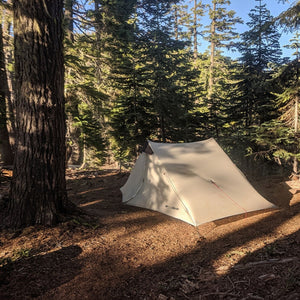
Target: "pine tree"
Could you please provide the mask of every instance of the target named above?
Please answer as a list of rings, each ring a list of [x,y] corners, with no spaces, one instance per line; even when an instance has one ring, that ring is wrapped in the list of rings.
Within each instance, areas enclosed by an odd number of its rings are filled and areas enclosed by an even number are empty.
[[[276,27],[274,26],[273,19],[265,4],[262,4],[262,0],[256,0],[259,4],[249,13],[250,20],[247,24],[251,29],[241,35],[242,39],[239,49],[242,54],[241,61],[244,67],[243,78],[240,83],[240,89],[243,93],[242,98],[245,103],[246,112],[247,126],[254,124],[261,124],[276,117],[276,111],[274,108],[274,102],[275,98],[272,93],[273,87],[270,80],[273,72],[272,65],[277,65],[280,61],[281,51],[280,46],[278,41],[280,36]]]
[[[290,44],[289,45],[285,45],[284,47],[289,49],[293,49],[295,52],[291,54],[294,56],[295,56],[296,60],[300,61],[300,34],[297,30],[294,35],[290,40]]]
[[[98,86],[102,88],[107,95],[107,100],[103,102],[103,107],[108,113],[104,115],[103,122],[106,138],[109,143],[109,155],[113,155],[119,162],[123,161],[128,154],[128,148],[135,149],[132,141],[132,137],[136,132],[132,123],[135,123],[134,111],[138,114],[139,90],[136,79],[136,65],[138,60],[138,56],[137,52],[139,47],[135,41],[134,30],[136,26],[136,1],[125,1],[119,0],[114,2],[108,1],[95,1],[96,7],[95,13],[96,29],[96,36],[98,56],[97,61],[97,73]],[[140,140],[137,133],[136,140]],[[133,155],[134,149],[131,153]],[[126,110],[126,113],[122,113]]]
[[[172,1],[161,3],[157,1],[141,1],[138,6],[137,13],[130,22],[134,24],[131,37],[125,45],[123,42],[122,51],[115,57],[111,65],[113,85],[115,89],[114,104],[112,112],[112,135],[114,139],[114,148],[119,160],[123,160],[135,154],[138,144],[143,144],[149,138],[165,141],[187,141],[195,139],[196,125],[195,96],[197,92],[198,84],[196,79],[198,74],[191,65],[192,58],[189,51],[184,48],[185,44],[173,37],[172,25],[173,20],[171,8]]]
[[[90,27],[96,25],[95,15],[95,11],[79,11],[74,8],[74,4],[79,5],[73,0],[65,0],[65,7],[65,87],[67,122],[67,135],[68,157],[73,164],[81,164],[81,168],[92,164],[101,163],[106,155],[104,148],[105,144],[103,120],[105,113],[105,108],[103,108],[103,104],[107,97],[106,93],[100,85],[99,73],[100,63],[98,41],[97,34],[90,32]],[[73,31],[74,25],[81,24],[81,33]]]
[[[146,64],[148,69],[147,73],[152,74],[148,81],[149,96],[149,101],[152,105],[157,120],[156,125],[158,129],[157,137],[164,142],[168,140],[176,140],[175,133],[173,128],[178,128],[177,120],[180,120],[182,115],[186,115],[184,112],[188,103],[182,106],[180,102],[185,97],[180,91],[180,87],[177,82],[180,82],[180,68],[184,65],[182,62],[187,56],[181,54],[185,45],[183,42],[172,39],[172,33],[170,30],[172,22],[172,15],[170,14],[172,1],[166,1],[162,2],[155,0],[150,1],[145,1],[142,6],[144,19],[140,26],[143,30],[142,35],[144,43]],[[192,97],[188,97],[186,101],[193,101]]]
[[[120,162],[136,155],[137,145],[144,143],[154,129],[155,119],[153,115],[153,110],[146,95],[147,87],[147,82],[149,79],[149,74],[144,64],[144,51],[138,41],[129,44],[122,56],[115,60],[112,71],[112,83],[116,90],[114,98],[114,102],[110,122],[112,129],[111,133],[113,137],[113,146],[114,154]]]
[[[103,104],[107,97],[106,93],[97,83],[96,70],[98,58],[97,53],[97,48],[93,48],[94,42],[92,39],[94,36],[87,36],[83,34],[74,34],[73,41],[66,50],[66,76],[65,82],[66,110],[68,118],[68,129],[67,136],[69,147],[72,147],[72,159],[74,164],[79,164],[83,167],[90,165],[92,161],[100,163],[106,155],[104,149],[105,142],[104,133],[103,119],[106,114],[106,109]],[[94,131],[90,130],[90,126],[93,126]],[[102,151],[102,157],[100,154]]]
[[[235,45],[234,40],[239,36],[235,31],[235,25],[242,22],[240,18],[235,17],[235,12],[232,10],[228,11],[225,7],[230,5],[230,0],[213,0],[210,8],[209,15],[211,21],[209,30],[205,31],[206,35],[206,39],[209,41],[210,45],[209,85],[208,88],[208,97],[211,98],[213,94],[214,76],[215,60],[216,52],[222,50],[225,46],[228,50]]]
[[[287,30],[290,30],[299,29],[300,25],[300,12],[299,14],[300,8],[300,3],[299,1],[295,1],[288,9],[280,14],[275,20],[279,25],[283,27]]]
[[[292,160],[293,167],[293,171],[296,175],[298,171],[299,145],[297,134],[298,130],[299,104],[299,62],[295,60],[285,65],[279,66],[281,52],[278,41],[279,35],[274,21],[266,7],[260,0],[258,4],[250,15],[251,19],[249,23],[251,29],[242,36],[243,44],[241,49],[243,53],[242,59],[244,63],[247,78],[255,76],[256,81],[252,81],[254,84],[249,94],[250,98],[254,100],[252,105],[253,117],[252,124],[257,124],[252,135],[260,152],[270,159],[274,158],[280,164]],[[248,90],[250,86],[245,86]]]
[[[242,42],[240,45],[239,49],[242,54],[241,61],[247,65],[252,67],[258,71],[262,71],[266,69],[269,63],[279,64],[282,53],[279,42],[280,34],[273,21],[273,17],[270,15],[270,11],[266,8],[266,4],[262,4],[262,0],[254,0],[259,3],[251,10],[249,14],[250,20],[247,24],[251,29],[241,35]]]
[[[291,44],[287,46],[295,50],[294,54],[297,58],[290,62],[286,65],[281,66],[278,71],[274,76],[274,83],[280,86],[281,91],[278,93],[276,93],[277,99],[277,106],[279,109],[280,115],[278,119],[283,123],[282,126],[284,128],[286,127],[293,130],[294,136],[291,140],[289,147],[283,147],[279,153],[281,156],[284,152],[286,158],[293,157],[293,170],[294,174],[298,174],[298,161],[300,158],[299,154],[300,146],[296,141],[298,140],[299,128],[299,113],[300,91],[300,70],[299,49],[300,45],[299,40],[299,34],[296,32],[295,36],[290,40]],[[290,147],[292,143],[293,147]],[[276,155],[277,153],[273,154]]]
[[[64,12],[64,16],[65,34],[66,38],[71,44],[74,40],[74,14],[73,9],[75,1],[76,0],[64,0],[64,8],[65,8]]]
[[[173,37],[174,35],[175,40],[180,40],[191,41],[191,33],[188,27],[191,22],[191,15],[188,11],[188,5],[182,0],[177,2],[175,2],[171,7],[171,12],[173,16],[173,22],[174,32]]]
[[[209,111],[209,125],[211,134],[218,136],[220,132],[220,126],[222,126],[222,121],[223,115],[222,108],[223,104],[226,99],[222,97],[222,93],[219,92],[225,87],[222,78],[224,78],[224,70],[226,64],[225,61],[227,60],[222,57],[222,49],[225,48],[229,49],[235,46],[234,40],[239,36],[235,31],[235,25],[242,22],[240,18],[236,17],[234,10],[227,10],[227,6],[231,5],[229,0],[213,0],[209,10],[210,24],[204,32],[206,39],[210,42],[209,53],[207,88],[207,104]]]

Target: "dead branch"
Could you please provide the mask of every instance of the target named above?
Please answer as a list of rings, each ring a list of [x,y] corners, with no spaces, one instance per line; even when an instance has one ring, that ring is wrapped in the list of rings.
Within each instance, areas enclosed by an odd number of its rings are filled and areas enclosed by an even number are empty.
[[[272,259],[255,262],[251,262],[244,265],[243,264],[239,264],[233,267],[233,268],[237,270],[241,270],[253,267],[254,266],[262,265],[267,264],[275,264],[288,263],[290,262],[299,260],[299,258],[297,257],[289,257],[291,258],[279,259]]]

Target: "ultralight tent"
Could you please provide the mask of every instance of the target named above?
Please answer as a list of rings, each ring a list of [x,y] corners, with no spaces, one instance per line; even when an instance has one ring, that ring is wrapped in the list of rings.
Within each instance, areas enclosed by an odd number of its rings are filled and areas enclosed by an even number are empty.
[[[274,207],[274,205],[262,197],[252,186],[214,139],[210,139],[198,142],[169,144],[148,141],[148,153],[143,152],[138,158],[125,185],[121,188],[122,194],[122,201],[128,204],[157,211],[186,222],[195,226],[208,222],[231,216]]]

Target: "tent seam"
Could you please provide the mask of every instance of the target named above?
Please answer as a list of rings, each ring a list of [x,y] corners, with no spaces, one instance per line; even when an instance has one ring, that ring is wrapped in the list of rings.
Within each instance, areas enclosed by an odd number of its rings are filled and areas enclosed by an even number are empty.
[[[173,190],[184,207],[186,211],[190,217],[195,227],[196,226],[197,226],[193,216],[192,215],[189,209],[185,204],[185,203],[182,199],[180,195],[177,191],[173,182],[168,174],[167,169],[164,167],[163,167],[166,173],[166,175],[168,179],[171,184],[171,186]]]

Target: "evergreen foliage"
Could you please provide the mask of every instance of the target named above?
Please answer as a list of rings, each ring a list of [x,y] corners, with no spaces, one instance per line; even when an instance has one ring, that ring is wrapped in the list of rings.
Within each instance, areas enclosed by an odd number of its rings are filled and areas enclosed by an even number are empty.
[[[254,0],[259,3],[251,11],[249,14],[250,20],[247,24],[250,29],[241,35],[242,41],[240,45],[239,49],[242,54],[241,60],[245,65],[250,66],[259,71],[262,71],[268,68],[268,64],[272,63],[277,64],[280,60],[282,53],[279,42],[280,34],[276,26],[274,25],[273,18],[270,14],[270,11],[266,8],[266,4],[262,4],[262,0]]]
[[[242,41],[238,47],[243,56],[240,59],[243,64],[243,72],[239,85],[239,89],[242,93],[241,96],[244,102],[244,114],[246,119],[245,126],[258,125],[277,117],[277,113],[274,106],[275,98],[273,92],[277,91],[270,80],[274,71],[274,66],[276,66],[280,60],[281,52],[280,46],[278,41],[280,36],[277,29],[274,25],[273,20],[268,9],[266,8],[266,4],[262,4],[262,0],[256,0],[259,4],[249,13],[250,20],[247,24],[251,29],[241,35]]]
[[[260,152],[266,151],[272,157],[279,157],[278,151],[286,151],[282,157],[296,157],[298,152],[295,137],[296,100],[299,94],[298,74],[299,48],[299,35],[296,34],[288,47],[295,49],[295,60],[281,59],[279,24],[292,31],[298,28],[298,3],[294,3],[291,7],[276,18],[272,17],[263,0],[256,0],[257,4],[250,12],[249,30],[241,34],[239,43],[235,27],[241,20],[230,8],[230,0],[212,0],[209,5],[200,0],[94,0],[87,2],[76,0],[65,0],[65,21],[65,94],[68,123],[67,142],[73,150],[70,162],[86,165],[101,163],[111,158],[122,164],[131,161],[137,154],[139,146],[149,139],[166,142],[189,142],[214,136],[231,152],[238,151],[244,154],[247,148]],[[242,57],[237,61],[224,56],[224,49],[239,50]],[[203,53],[199,52],[199,46],[204,38],[209,44],[209,49]],[[208,17],[211,24],[202,29],[203,17]],[[6,0],[2,4],[6,9]],[[12,108],[9,114],[14,115]]]
[[[158,1],[141,1],[136,12],[139,22],[133,22],[131,38],[124,43],[121,52],[114,56],[114,63],[112,63],[111,78],[115,87],[114,104],[111,121],[112,133],[115,142],[114,147],[120,160],[122,156],[136,155],[137,144],[143,144],[149,138],[165,141],[186,141],[194,139],[196,123],[195,117],[196,115],[194,103],[198,84],[196,80],[197,73],[191,63],[191,53],[183,48],[186,44],[173,38],[172,29],[171,1],[162,3]]]
[[[274,157],[281,165],[282,161],[289,162],[293,165],[293,171],[296,175],[298,172],[298,161],[300,160],[299,151],[299,102],[300,96],[299,73],[300,63],[298,59],[296,59],[291,62],[278,68],[277,72],[274,72],[272,81],[272,85],[277,87],[277,92],[274,91],[276,98],[274,103],[278,114],[277,118],[264,123],[260,126],[255,128],[254,139],[260,148],[264,149],[266,158]]]
[[[210,24],[203,32],[205,39],[209,41],[209,54],[207,78],[207,86],[205,100],[209,113],[208,117],[209,119],[208,130],[209,134],[218,137],[222,134],[222,127],[224,124],[226,116],[225,113],[224,106],[227,101],[226,95],[230,86],[229,67],[230,63],[226,58],[222,56],[222,48],[232,49],[235,45],[235,39],[239,36],[235,31],[235,25],[242,22],[240,18],[236,17],[233,10],[226,9],[231,2],[227,0],[213,0],[211,5],[209,7],[209,12]]]
[[[90,165],[92,161],[97,162],[102,162],[106,154],[104,150],[106,144],[103,132],[103,127],[102,120],[106,113],[103,103],[107,98],[105,91],[97,83],[96,71],[97,63],[97,49],[93,47],[94,43],[93,39],[95,35],[89,34],[78,34],[72,33],[72,39],[68,38],[65,41],[65,87],[66,109],[68,120],[67,142],[73,149],[73,159],[75,163],[79,163],[83,165]]]

